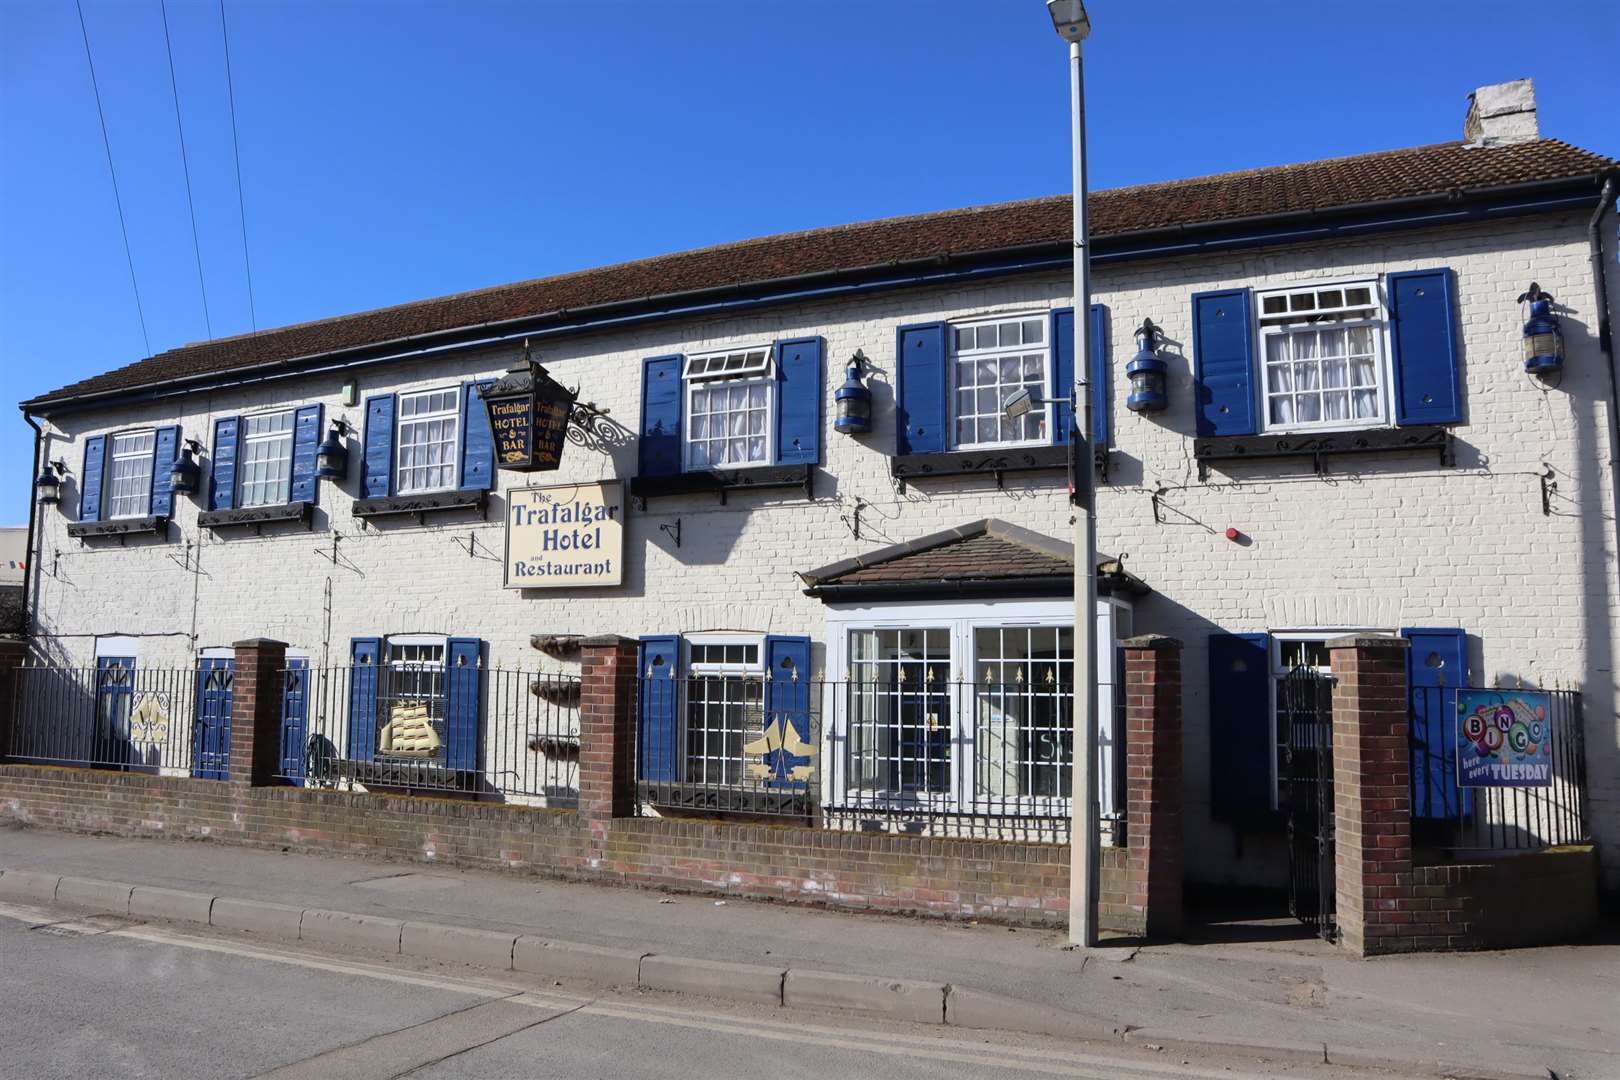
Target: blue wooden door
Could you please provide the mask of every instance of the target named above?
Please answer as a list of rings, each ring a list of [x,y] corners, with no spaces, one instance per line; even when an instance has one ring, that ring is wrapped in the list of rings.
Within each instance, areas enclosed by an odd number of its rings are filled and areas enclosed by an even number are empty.
[[[89,761],[95,764],[123,765],[128,763],[130,754],[129,729],[132,710],[135,661],[134,657],[97,657],[96,721],[92,737],[93,744],[89,749]]]
[[[308,685],[309,671],[307,659],[295,658],[287,661],[282,709],[280,775],[302,787],[306,774],[306,747],[308,739]]]
[[[197,673],[197,698],[194,743],[193,775],[199,778],[222,780],[228,779],[228,755],[230,739],[234,673],[234,658],[205,658],[200,661]]]

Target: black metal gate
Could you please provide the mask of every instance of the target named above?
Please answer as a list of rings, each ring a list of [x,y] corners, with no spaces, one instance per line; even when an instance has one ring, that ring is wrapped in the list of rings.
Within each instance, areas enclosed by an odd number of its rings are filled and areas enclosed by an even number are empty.
[[[1331,678],[1312,668],[1297,667],[1278,684],[1277,715],[1283,738],[1281,802],[1286,815],[1289,844],[1289,912],[1330,942],[1336,939],[1335,908],[1335,831],[1331,715]]]

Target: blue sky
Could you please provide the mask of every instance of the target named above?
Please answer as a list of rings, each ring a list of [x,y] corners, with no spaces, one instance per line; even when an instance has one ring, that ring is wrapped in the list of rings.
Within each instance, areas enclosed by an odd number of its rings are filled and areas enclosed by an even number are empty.
[[[227,1],[256,322],[261,328],[777,231],[1067,191],[1067,63],[1039,0],[670,0],[638,5],[579,0],[376,3]],[[1099,188],[1456,139],[1470,88],[1525,75],[1536,79],[1544,134],[1620,157],[1620,7],[1611,0],[1570,0],[1533,9],[1489,0],[1201,3],[1093,0],[1087,78],[1092,187]],[[11,402],[145,356],[76,13],[71,1],[0,0],[0,367]],[[158,1],[83,0],[153,352],[207,337]],[[170,0],[168,12],[213,335],[251,330],[217,0]],[[0,422],[0,523],[26,520],[32,435],[14,411]],[[1206,119],[1211,105],[1244,118],[1230,127]]]

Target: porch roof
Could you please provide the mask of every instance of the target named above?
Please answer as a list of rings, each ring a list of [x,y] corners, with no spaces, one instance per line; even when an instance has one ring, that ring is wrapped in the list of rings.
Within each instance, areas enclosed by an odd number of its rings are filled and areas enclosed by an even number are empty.
[[[871,600],[892,598],[943,599],[971,596],[986,597],[1073,596],[1075,555],[1072,545],[994,518],[984,519],[849,558],[798,575],[806,585],[805,593],[828,602],[839,600]],[[1146,584],[1124,569],[1121,559],[1101,555],[1097,565],[1099,594],[1139,596],[1151,591]]]

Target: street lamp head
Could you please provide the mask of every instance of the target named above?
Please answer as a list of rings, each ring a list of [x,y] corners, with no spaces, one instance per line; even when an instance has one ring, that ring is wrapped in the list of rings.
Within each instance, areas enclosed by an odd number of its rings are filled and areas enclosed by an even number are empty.
[[[1056,31],[1061,38],[1072,43],[1078,43],[1088,36],[1091,28],[1083,0],[1047,0],[1047,6]]]
[[[1008,396],[1003,403],[1003,415],[1009,419],[1017,419],[1029,413],[1036,403],[1033,393],[1027,388],[1021,388]]]

